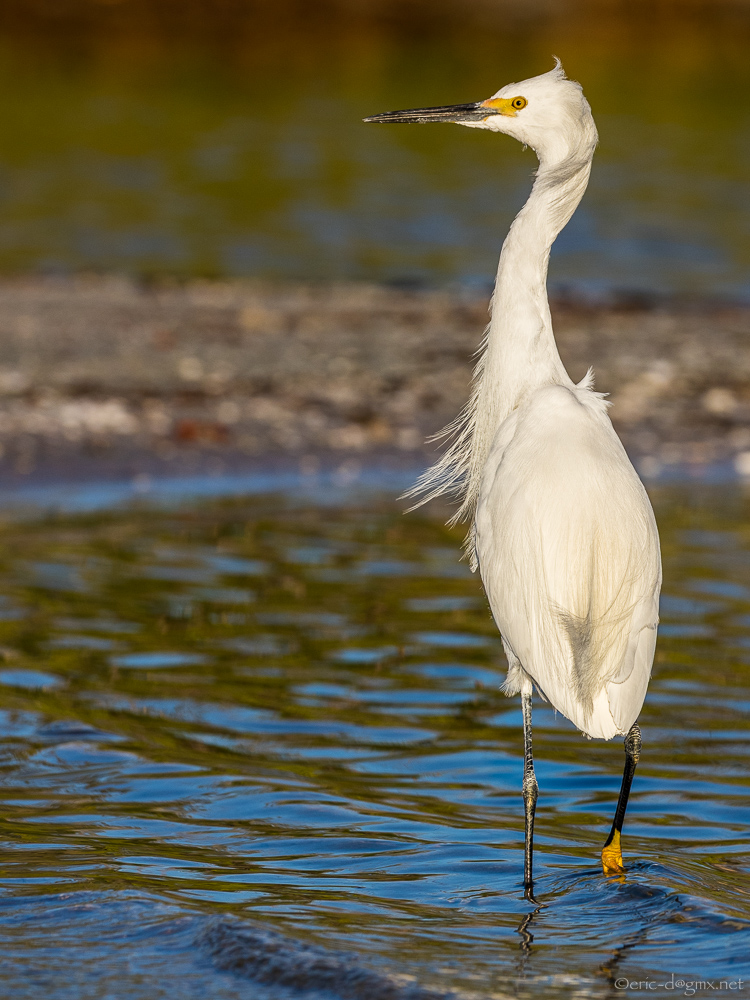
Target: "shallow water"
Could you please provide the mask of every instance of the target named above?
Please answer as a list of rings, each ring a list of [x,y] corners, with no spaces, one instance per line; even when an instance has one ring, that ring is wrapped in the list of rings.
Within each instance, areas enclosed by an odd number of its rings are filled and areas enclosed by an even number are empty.
[[[625,825],[626,876],[604,878],[597,857],[611,820],[623,761],[621,743],[588,742],[540,702],[535,705],[535,747],[540,790],[536,845],[537,909],[522,900],[521,710],[498,691],[504,670],[501,647],[476,578],[458,561],[461,537],[432,515],[403,515],[394,500],[361,493],[335,505],[283,495],[6,520],[0,527],[0,682],[3,777],[0,995],[18,998],[337,998],[435,1000],[448,996],[612,996],[633,981],[661,983],[750,979],[750,675],[750,499],[739,487],[666,487],[654,493],[665,558],[663,617],[654,676],[641,720],[645,744]],[[661,985],[650,995],[690,995],[694,987]]]

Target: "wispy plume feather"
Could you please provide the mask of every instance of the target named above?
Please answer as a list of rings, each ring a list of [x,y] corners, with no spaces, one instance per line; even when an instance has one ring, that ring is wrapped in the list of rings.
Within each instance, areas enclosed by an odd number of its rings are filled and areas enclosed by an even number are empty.
[[[435,464],[421,474],[414,486],[402,496],[407,499],[420,498],[407,510],[411,511],[440,496],[448,496],[462,501],[459,508],[447,523],[452,526],[459,523],[473,520],[479,492],[481,469],[476,461],[475,446],[475,437],[485,369],[490,324],[488,324],[475,355],[477,359],[473,374],[470,398],[458,416],[439,432],[427,439],[431,442],[448,443],[445,452]],[[466,549],[474,571],[476,567],[473,552],[473,527],[466,538]]]

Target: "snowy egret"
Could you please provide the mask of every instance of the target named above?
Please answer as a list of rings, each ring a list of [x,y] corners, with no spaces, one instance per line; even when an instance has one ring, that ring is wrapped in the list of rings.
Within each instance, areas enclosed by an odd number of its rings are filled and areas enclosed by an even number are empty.
[[[571,380],[559,356],[552,327],[545,282],[551,245],[572,215],[586,190],[598,134],[580,85],[567,79],[559,61],[551,72],[500,89],[493,97],[476,103],[397,111],[366,118],[365,122],[450,122],[507,134],[534,149],[540,162],[531,194],[512,225],[501,251],[489,324],[480,351],[470,402],[442,435],[453,440],[440,460],[420,478],[412,493],[422,503],[441,494],[453,494],[463,501],[453,521],[468,520],[467,552],[474,570],[479,569],[509,663],[504,692],[521,695],[524,733],[525,895],[533,900],[532,858],[534,817],[538,790],[532,755],[531,705],[533,688],[587,736],[607,739],[625,734],[625,768],[613,824],[601,856],[605,873],[622,872],[621,832],[630,789],[641,746],[638,718],[650,677],[657,632],[661,566],[658,533],[652,508],[643,486],[611,424],[603,395],[594,391],[592,370],[577,384]]]

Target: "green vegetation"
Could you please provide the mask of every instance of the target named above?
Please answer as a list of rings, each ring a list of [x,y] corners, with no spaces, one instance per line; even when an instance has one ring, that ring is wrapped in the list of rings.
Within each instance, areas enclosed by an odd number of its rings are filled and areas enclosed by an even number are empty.
[[[260,275],[281,277],[449,280],[490,277],[502,232],[525,194],[534,160],[509,141],[456,129],[363,127],[361,116],[394,107],[482,98],[507,81],[546,70],[556,52],[572,76],[583,81],[600,125],[601,143],[590,190],[579,217],[560,242],[552,280],[703,293],[743,292],[750,255],[746,157],[750,71],[746,57],[750,20],[736,7],[613,6],[576,3],[557,15],[509,16],[510,8],[461,7],[468,16],[458,25],[447,8],[408,5],[408,16],[383,5],[339,5],[336,17],[282,6],[274,18],[258,4],[190,5],[181,19],[171,5],[124,0],[113,4],[71,3],[52,19],[50,6],[12,5],[0,22],[0,271],[121,270],[143,275]]]

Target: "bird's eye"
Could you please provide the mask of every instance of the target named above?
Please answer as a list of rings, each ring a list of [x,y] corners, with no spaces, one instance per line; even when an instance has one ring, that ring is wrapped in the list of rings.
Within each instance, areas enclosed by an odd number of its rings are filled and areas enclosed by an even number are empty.
[[[515,110],[520,110],[524,108],[527,104],[527,100],[523,97],[519,96],[512,100],[511,105]]]

